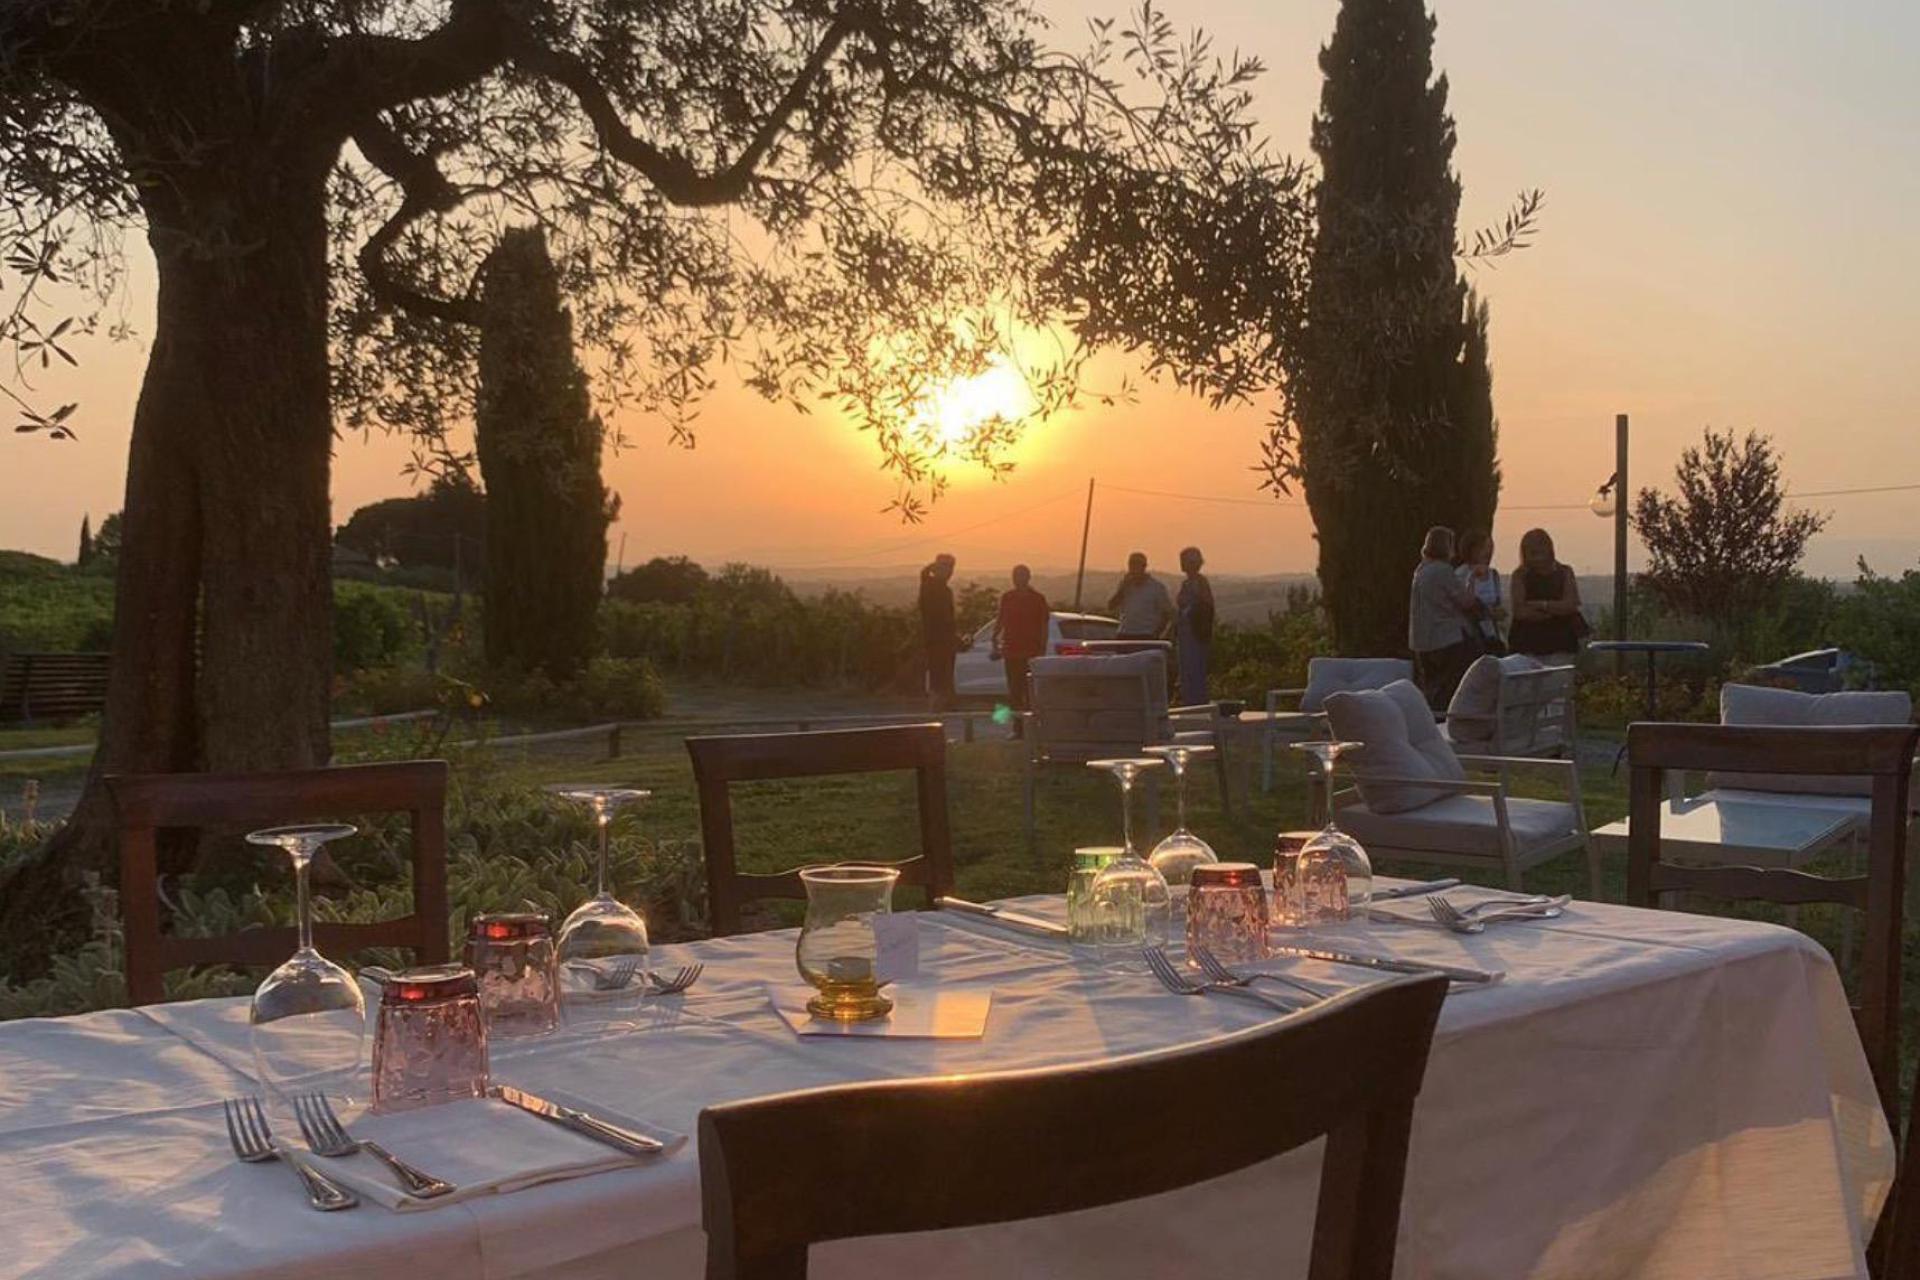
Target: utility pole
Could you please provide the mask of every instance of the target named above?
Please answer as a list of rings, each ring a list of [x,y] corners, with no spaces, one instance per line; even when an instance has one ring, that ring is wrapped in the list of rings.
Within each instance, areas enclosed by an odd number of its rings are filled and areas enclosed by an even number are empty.
[[[1616,450],[1614,536],[1614,581],[1613,585],[1614,639],[1627,640],[1627,604],[1628,600],[1627,555],[1630,492],[1628,474],[1629,452],[1629,419],[1626,413],[1616,415]],[[1626,654],[1616,654],[1616,665],[1624,665]]]
[[[1083,587],[1094,492],[1094,478],[1090,475],[1089,480],[1083,528],[1083,533],[1078,566],[1073,611],[1078,613],[1081,609]]]

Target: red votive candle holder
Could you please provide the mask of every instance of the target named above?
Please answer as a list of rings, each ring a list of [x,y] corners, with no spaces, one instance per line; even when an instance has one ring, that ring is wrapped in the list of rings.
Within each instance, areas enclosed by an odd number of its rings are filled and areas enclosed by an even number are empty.
[[[476,977],[470,968],[447,965],[410,969],[393,975],[383,984],[374,1037],[371,1104],[376,1112],[394,1112],[485,1095],[490,1078],[487,1039]]]
[[[1225,964],[1242,963],[1270,957],[1268,900],[1259,870],[1253,863],[1221,862],[1194,867],[1187,900],[1187,949],[1204,946]]]

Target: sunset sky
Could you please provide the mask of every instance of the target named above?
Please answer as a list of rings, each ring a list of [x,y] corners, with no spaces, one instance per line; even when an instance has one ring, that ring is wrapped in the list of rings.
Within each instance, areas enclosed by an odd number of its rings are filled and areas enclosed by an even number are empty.
[[[1632,415],[1635,483],[1667,483],[1676,454],[1708,425],[1771,433],[1798,491],[1920,483],[1920,142],[1920,6],[1888,0],[1852,0],[1834,7],[1780,0],[1439,1],[1436,64],[1450,76],[1465,229],[1496,220],[1519,189],[1541,186],[1548,199],[1536,247],[1475,277],[1492,305],[1495,390],[1506,482],[1497,536],[1499,564],[1512,564],[1520,530],[1543,523],[1583,573],[1610,567],[1610,527],[1583,507],[1612,466],[1614,414]],[[607,458],[607,479],[625,501],[612,543],[630,565],[655,553],[756,561],[787,569],[907,564],[946,548],[976,566],[1071,566],[1088,476],[1098,477],[1091,560],[1109,568],[1138,546],[1169,569],[1179,546],[1197,542],[1220,573],[1310,570],[1315,559],[1305,510],[1261,498],[1253,476],[1267,405],[1217,412],[1167,389],[1148,387],[1134,405],[1084,411],[1041,427],[1021,447],[1014,476],[998,484],[963,471],[923,526],[905,527],[882,510],[893,492],[871,444],[830,411],[804,417],[728,387],[706,404],[696,451],[673,448],[656,422],[623,422],[631,447]],[[0,444],[0,544],[71,559],[80,517],[118,508],[143,345],[84,345],[82,371],[45,388],[84,401],[78,442],[9,435]],[[1314,57],[1333,26],[1334,0],[1167,0],[1168,12],[1267,62],[1258,95],[1263,121],[1279,148],[1303,153],[1320,83]],[[1842,575],[1863,552],[1884,572],[1920,563],[1920,492],[1812,499],[1834,518],[1813,549],[1812,571]],[[337,522],[363,502],[407,491],[402,440],[340,441],[334,490]],[[1036,0],[1065,42],[1077,43],[1086,16],[1121,12],[1126,1]],[[137,262],[126,314],[138,331],[151,335],[151,269]],[[1116,383],[1125,369],[1108,360],[1095,380]]]

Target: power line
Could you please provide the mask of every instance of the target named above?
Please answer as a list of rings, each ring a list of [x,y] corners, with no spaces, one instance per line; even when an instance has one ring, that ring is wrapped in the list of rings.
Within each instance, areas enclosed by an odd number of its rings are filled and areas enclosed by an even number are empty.
[[[1023,507],[991,517],[960,528],[863,551],[856,550],[798,564],[782,566],[788,569],[803,569],[836,565],[848,559],[866,559],[944,542],[992,525],[1013,519],[1077,494],[1078,488],[1062,492]]]
[[[1109,484],[1108,491],[1180,500],[1222,504],[1256,506],[1268,508],[1298,509],[1306,504],[1297,502],[1182,493]],[[1920,483],[1855,487],[1808,491],[1786,490],[1784,497],[1798,499],[1920,491]],[[1588,502],[1544,504],[1517,504],[1501,502],[1501,511],[1586,511],[1591,508]]]

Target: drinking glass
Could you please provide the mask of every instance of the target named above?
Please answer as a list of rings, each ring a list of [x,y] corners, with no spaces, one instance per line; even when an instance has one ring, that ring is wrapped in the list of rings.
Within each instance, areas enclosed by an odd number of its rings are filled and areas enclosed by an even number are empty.
[[[877,971],[878,939],[872,918],[891,911],[891,894],[900,874],[897,868],[854,864],[804,868],[798,873],[808,896],[806,916],[796,946],[796,965],[801,976],[818,990],[806,1007],[815,1017],[847,1021],[865,1021],[887,1016],[894,1003],[880,992],[881,983]]]
[[[1216,854],[1209,844],[1188,829],[1185,781],[1189,764],[1212,757],[1216,749],[1210,745],[1167,744],[1144,747],[1145,753],[1165,759],[1174,776],[1178,819],[1176,829],[1160,841],[1148,855],[1148,862],[1163,875],[1169,886],[1187,886],[1195,867],[1217,862]]]
[[[322,956],[313,945],[308,871],[315,852],[327,842],[353,835],[357,828],[344,824],[310,824],[253,831],[245,837],[250,844],[283,849],[291,860],[295,874],[298,949],[263,981],[252,997],[249,1013],[251,1047],[261,1088],[287,1101],[301,1093],[318,1092],[349,1104],[358,1101],[366,1020],[364,1000],[359,984],[347,970]]]
[[[1067,903],[1070,941],[1077,947],[1090,944],[1095,940],[1091,912],[1091,891],[1098,874],[1124,851],[1118,846],[1083,846],[1075,849],[1067,889]]]
[[[1187,908],[1186,940],[1189,956],[1203,946],[1226,964],[1265,960],[1270,954],[1268,901],[1258,868],[1253,863],[1219,862],[1197,868],[1192,880]]]
[[[1272,873],[1271,923],[1277,928],[1297,928],[1307,924],[1300,864],[1301,856],[1306,847],[1319,833],[1306,831],[1284,831],[1276,834],[1274,863]]]
[[[644,997],[652,979],[648,930],[641,914],[613,897],[609,883],[609,826],[618,809],[651,797],[649,790],[592,784],[560,784],[547,788],[551,794],[588,808],[599,827],[596,895],[577,907],[562,924],[556,951],[563,989],[568,1000],[589,999],[630,1006]]]
[[[1123,842],[1121,852],[1098,873],[1089,890],[1088,916],[1093,945],[1112,959],[1132,959],[1144,946],[1166,946],[1171,934],[1171,894],[1165,878],[1137,853],[1132,837],[1131,796],[1135,779],[1147,769],[1159,767],[1163,762],[1155,757],[1107,759],[1088,761],[1089,767],[1109,772],[1120,786]]]
[[[1356,915],[1364,919],[1371,899],[1372,871],[1370,860],[1360,842],[1338,828],[1335,802],[1333,768],[1340,756],[1364,745],[1348,741],[1317,741],[1292,744],[1315,757],[1325,789],[1327,823],[1302,849],[1298,861],[1299,903],[1303,924],[1342,922]]]
[[[491,1037],[538,1036],[553,1032],[559,1023],[561,1000],[555,942],[548,917],[538,912],[480,913],[471,918],[463,958],[475,978],[482,1011]]]
[[[372,1109],[377,1112],[392,1112],[485,1096],[489,1081],[488,1043],[476,976],[471,969],[451,964],[410,969],[391,975],[382,986],[373,1051]]]

